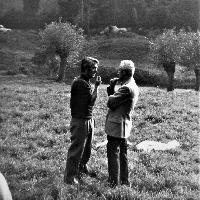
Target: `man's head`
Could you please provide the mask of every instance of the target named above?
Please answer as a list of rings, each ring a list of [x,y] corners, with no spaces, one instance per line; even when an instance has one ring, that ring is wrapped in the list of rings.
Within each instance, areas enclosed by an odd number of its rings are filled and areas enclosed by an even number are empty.
[[[120,63],[118,72],[119,76],[119,79],[121,82],[129,80],[134,74],[135,70],[135,68],[134,63],[130,60],[122,60]]]
[[[90,78],[94,78],[97,72],[99,61],[96,59],[91,57],[88,57],[84,58],[81,62],[81,74],[83,74],[90,79]]]

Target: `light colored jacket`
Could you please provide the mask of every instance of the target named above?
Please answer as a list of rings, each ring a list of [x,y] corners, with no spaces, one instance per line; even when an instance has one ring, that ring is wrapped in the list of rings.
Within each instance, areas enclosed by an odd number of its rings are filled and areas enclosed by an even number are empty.
[[[108,109],[109,107],[108,113],[106,119],[105,127],[105,131],[107,135],[119,138],[128,138],[130,135],[131,130],[132,126],[132,116],[137,100],[138,102],[139,89],[135,82],[135,81],[132,77],[131,79],[122,85],[121,86],[115,93],[113,90],[113,94],[109,96],[109,98],[107,103]],[[109,87],[108,90],[109,92]]]
[[[2,173],[0,173],[0,200],[12,200],[12,196],[10,191],[6,180]]]

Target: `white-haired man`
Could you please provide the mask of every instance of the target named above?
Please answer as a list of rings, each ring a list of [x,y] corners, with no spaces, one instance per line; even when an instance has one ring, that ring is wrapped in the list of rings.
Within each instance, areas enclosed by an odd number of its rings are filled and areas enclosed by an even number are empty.
[[[131,130],[132,126],[132,119],[131,119],[134,107],[138,99],[139,91],[138,86],[137,86],[133,77],[135,70],[134,63],[130,60],[122,60],[119,66],[119,70],[118,72],[119,78],[115,78],[110,80],[110,84],[107,88],[107,92],[109,97],[107,104],[108,108],[109,108],[108,113],[106,118],[105,129],[107,136],[108,143],[107,144],[108,171],[109,175],[108,181],[110,186],[113,187],[120,184],[125,185],[130,185],[128,178],[128,171],[127,148],[127,139],[130,135]],[[115,93],[115,86],[118,81],[121,85]]]

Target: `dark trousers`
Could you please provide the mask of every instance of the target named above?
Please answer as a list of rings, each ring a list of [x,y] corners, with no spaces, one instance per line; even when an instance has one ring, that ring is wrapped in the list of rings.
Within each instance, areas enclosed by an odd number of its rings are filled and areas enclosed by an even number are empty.
[[[127,140],[123,138],[116,138],[111,136],[107,136],[108,143],[107,144],[107,149],[108,167],[109,178],[108,180],[111,185],[116,186],[114,185],[125,184],[129,184],[128,177],[128,169],[127,150]]]
[[[67,157],[66,168],[64,174],[64,179],[65,183],[68,179],[68,182],[79,175],[79,170],[80,166],[84,166],[89,160],[91,153],[91,143],[92,137],[94,130],[94,120],[92,119],[82,119],[72,118],[70,126],[71,138],[71,144],[69,148]]]

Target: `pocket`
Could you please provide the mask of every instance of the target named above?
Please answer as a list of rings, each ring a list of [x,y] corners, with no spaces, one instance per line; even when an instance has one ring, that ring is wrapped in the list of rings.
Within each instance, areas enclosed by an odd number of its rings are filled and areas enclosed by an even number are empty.
[[[94,130],[95,121],[92,119],[88,119],[90,120],[86,120],[85,123],[85,127],[86,135],[93,134]]]

